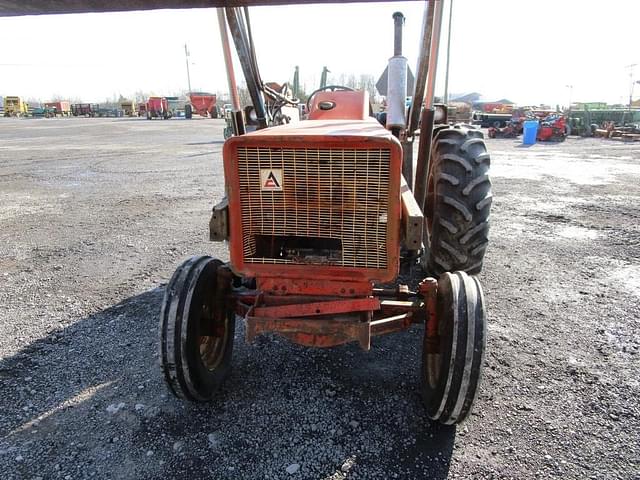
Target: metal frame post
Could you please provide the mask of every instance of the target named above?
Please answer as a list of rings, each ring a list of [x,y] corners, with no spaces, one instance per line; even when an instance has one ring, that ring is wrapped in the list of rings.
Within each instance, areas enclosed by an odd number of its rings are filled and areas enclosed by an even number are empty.
[[[217,8],[217,15],[225,65],[227,73],[227,78],[229,90],[234,112],[239,112],[241,109],[235,74],[233,64],[227,29],[225,14],[223,8]],[[236,130],[235,134],[239,134]]]
[[[431,14],[425,12],[425,24],[428,20],[430,15],[433,20],[431,27],[429,53],[427,58],[428,68],[426,72],[424,109],[421,114],[421,121],[420,136],[414,193],[416,200],[424,214],[427,189],[428,176],[434,120],[434,111],[433,107],[436,76],[436,69],[438,57],[440,34],[443,12],[443,0],[433,0],[429,5],[433,7]],[[415,110],[416,117],[419,110]],[[419,85],[416,84],[416,91]]]

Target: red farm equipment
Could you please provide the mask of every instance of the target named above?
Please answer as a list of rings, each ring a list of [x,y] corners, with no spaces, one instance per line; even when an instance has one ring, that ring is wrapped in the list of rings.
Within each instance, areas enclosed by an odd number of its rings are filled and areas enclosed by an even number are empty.
[[[71,104],[71,112],[73,116],[95,117],[98,114],[99,106],[98,104],[83,103],[79,104]]]
[[[425,7],[413,92],[407,92],[407,59],[401,55],[403,15],[395,12],[394,56],[389,60],[387,111],[384,126],[374,120],[367,93],[331,84],[310,94],[307,119],[296,123],[283,111],[300,103],[273,90],[261,80],[246,6],[288,3],[284,1],[192,0],[189,6],[216,7],[232,105],[231,119],[234,136],[226,140],[223,150],[226,196],[214,209],[209,223],[210,239],[229,242],[231,260],[227,263],[205,255],[192,257],[179,266],[166,287],[160,315],[160,365],[168,387],[178,397],[194,401],[215,401],[220,386],[230,371],[237,314],[244,317],[246,340],[271,332],[308,347],[330,347],[354,341],[367,350],[376,336],[407,330],[413,324],[423,324],[422,348],[421,392],[428,417],[444,424],[458,424],[469,415],[479,387],[486,340],[486,318],[484,296],[478,279],[488,242],[489,217],[492,198],[489,177],[490,158],[481,131],[466,125],[448,125],[446,107],[434,104],[436,70],[444,2],[431,0]],[[91,0],[75,0],[66,11],[56,2],[49,12],[158,8],[158,1],[114,1],[97,8]],[[255,130],[247,132],[234,71],[229,36],[233,39],[253,108],[250,116]],[[410,281],[411,275],[400,275],[401,266],[411,273],[421,267],[425,273]],[[184,2],[165,0],[162,7],[183,8]],[[414,141],[418,146],[414,170]],[[407,110],[406,97],[414,99]]]
[[[204,92],[191,92],[187,95],[188,101],[185,105],[185,118],[190,119],[192,118],[193,112],[203,117],[218,118],[218,109],[216,103],[216,95]]]
[[[53,116],[71,116],[72,113],[70,103],[67,101],[56,101],[54,102],[47,102],[44,104],[44,108],[49,111],[52,112]]]
[[[171,113],[169,109],[169,105],[168,101],[166,97],[161,97],[153,96],[149,97],[146,103],[146,117],[149,121],[154,118],[158,118],[167,119],[171,117]]]
[[[563,114],[552,113],[541,120],[537,133],[537,141],[553,141],[560,142],[566,140],[566,118]]]

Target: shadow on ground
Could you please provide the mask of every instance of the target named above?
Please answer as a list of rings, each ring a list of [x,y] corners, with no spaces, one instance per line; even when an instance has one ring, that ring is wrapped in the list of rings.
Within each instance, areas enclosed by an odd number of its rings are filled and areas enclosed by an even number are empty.
[[[158,288],[127,300],[79,321],[61,331],[53,332],[0,362],[0,470],[2,478],[111,478],[287,478],[286,467],[297,462],[301,468],[294,478],[392,478],[447,478],[456,429],[435,426],[426,419],[416,390],[421,330],[416,330],[377,340],[370,353],[351,345],[327,350],[312,350],[292,345],[275,337],[259,338],[253,346],[244,345],[242,322],[238,322],[234,355],[234,370],[214,403],[205,405],[184,404],[168,394],[157,366],[157,320],[163,289]],[[341,467],[350,460],[354,465],[344,473]]]

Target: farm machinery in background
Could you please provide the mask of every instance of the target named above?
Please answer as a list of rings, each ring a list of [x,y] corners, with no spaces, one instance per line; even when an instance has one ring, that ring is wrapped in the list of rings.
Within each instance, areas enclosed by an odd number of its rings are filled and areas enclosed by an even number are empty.
[[[152,96],[147,99],[145,113],[147,119],[150,120],[154,118],[168,119],[171,117],[171,113],[169,109],[169,103],[167,98],[165,97]]]
[[[185,117],[187,119],[191,119],[194,113],[206,118],[209,117],[214,119],[219,117],[219,112],[216,103],[216,95],[214,94],[203,92],[189,92],[187,95],[187,101],[184,107]]]
[[[136,104],[134,100],[125,100],[120,102],[120,108],[124,116],[131,117],[135,117],[139,116],[139,111]]]
[[[43,116],[50,118],[55,117],[67,117],[72,115],[72,112],[70,104],[68,101],[54,101],[50,102],[45,102],[42,108],[43,112]]]
[[[473,104],[473,107],[478,108],[472,112],[471,119],[471,124],[478,125],[483,128],[502,128],[507,127],[508,123],[512,120],[514,105],[511,103],[489,102],[482,103],[477,103]]]
[[[538,141],[553,141],[557,142],[565,140],[567,135],[566,122],[566,117],[559,113],[553,113],[541,119],[537,132],[536,139]]]
[[[539,122],[536,137],[536,141],[564,141],[567,135],[567,131],[566,116],[554,111],[533,109],[528,107],[526,108],[514,108],[511,118],[504,127],[494,126],[489,127],[488,132],[489,138],[516,138],[523,133],[523,126],[525,121],[530,120],[535,120]]]
[[[29,112],[29,107],[27,103],[23,101],[20,97],[16,96],[5,96],[3,100],[3,113],[4,117],[26,117]]]
[[[566,114],[568,118],[567,125],[568,134],[586,137],[590,137],[596,135],[596,131],[610,129],[612,123],[615,130],[621,131],[634,125],[640,125],[640,109],[616,108],[610,107],[605,104],[593,102],[591,103],[578,104],[572,107]],[[601,131],[597,135],[602,136]]]
[[[73,116],[94,117],[98,115],[99,106],[98,104],[84,103],[78,104],[71,104],[71,111]]]

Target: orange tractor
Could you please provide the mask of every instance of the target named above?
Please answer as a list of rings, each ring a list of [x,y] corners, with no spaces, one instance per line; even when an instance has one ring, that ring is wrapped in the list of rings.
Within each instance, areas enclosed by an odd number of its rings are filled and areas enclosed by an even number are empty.
[[[405,110],[407,61],[401,53],[403,15],[394,13],[395,29],[394,55],[389,62],[389,93],[386,126],[382,126],[372,117],[368,94],[333,84],[312,92],[308,101],[308,119],[294,123],[275,113],[274,106],[296,103],[269,88],[259,76],[247,10],[232,7],[217,11],[233,103],[233,136],[226,141],[223,150],[226,196],[214,209],[210,222],[210,239],[229,242],[230,258],[228,264],[205,255],[188,259],[176,270],[166,289],[161,314],[161,364],[166,382],[176,396],[193,401],[208,401],[216,397],[216,392],[230,371],[237,314],[245,320],[245,337],[249,343],[260,334],[274,333],[307,347],[332,347],[354,341],[367,351],[376,336],[402,331],[417,323],[425,324],[422,360],[422,393],[429,417],[449,425],[466,419],[478,390],[486,339],[486,318],[483,293],[476,275],[481,269],[487,244],[490,204],[489,157],[480,131],[465,125],[449,126],[445,107],[433,105],[436,63],[443,2],[436,0],[427,4],[412,106],[425,107]],[[253,105],[251,119],[257,129],[248,133],[237,93],[227,29],[231,32]],[[400,266],[420,263],[428,275],[412,286],[398,283]],[[420,124],[415,183],[413,177],[413,140]]]
[[[443,4],[442,0],[429,1],[425,9],[413,92],[407,92],[407,60],[402,54],[402,14],[395,13],[394,56],[389,60],[387,110],[384,127],[373,118],[367,94],[331,84],[309,95],[307,120],[296,122],[284,111],[298,102],[273,90],[260,78],[246,5],[286,4],[283,0],[190,0],[187,5],[179,0],[116,0],[99,5],[89,0],[53,3],[30,0],[8,3],[5,12],[56,13],[154,8],[216,7],[233,109],[230,120],[234,131],[223,147],[226,196],[213,210],[209,226],[211,240],[229,241],[230,261],[226,263],[205,255],[192,257],[179,266],[166,288],[161,311],[160,361],[164,377],[173,394],[192,401],[211,401],[230,370],[237,315],[244,319],[246,340],[267,333],[279,334],[296,343],[312,347],[330,347],[354,341],[367,350],[376,336],[407,330],[414,324],[423,324],[421,390],[428,417],[449,425],[463,421],[469,414],[478,391],[486,340],[486,317],[483,293],[478,278],[487,245],[491,202],[490,161],[481,132],[471,126],[448,124],[446,108],[433,103]],[[244,111],[240,104],[228,34],[234,42],[253,108],[249,115],[254,130],[247,134]],[[401,265],[413,272],[420,265],[425,272],[420,282],[405,284],[399,281]],[[333,0],[306,0],[296,3],[329,3]],[[414,170],[414,139],[418,142]],[[407,109],[406,96],[414,99]]]

